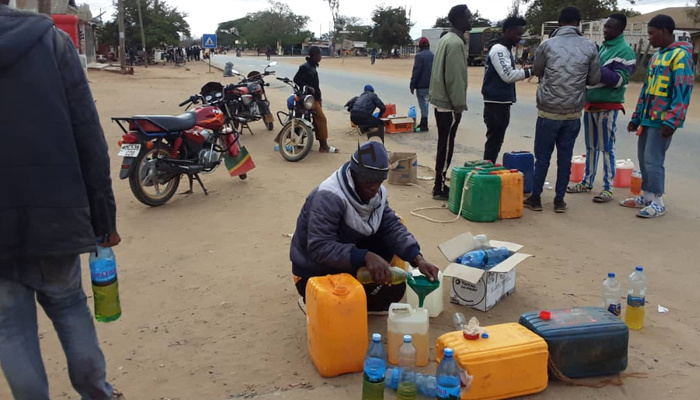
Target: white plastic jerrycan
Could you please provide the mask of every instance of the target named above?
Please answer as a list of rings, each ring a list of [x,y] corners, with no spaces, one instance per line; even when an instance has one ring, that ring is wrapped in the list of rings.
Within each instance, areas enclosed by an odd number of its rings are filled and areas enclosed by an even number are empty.
[[[415,309],[410,304],[402,303],[392,303],[389,309],[388,322],[388,358],[390,363],[397,365],[399,349],[403,342],[403,335],[412,335],[412,343],[416,349],[416,365],[421,367],[427,365],[429,361],[429,319],[428,312],[425,308]]]
[[[440,286],[426,297],[424,301],[424,308],[428,310],[429,317],[434,318],[440,315],[444,309],[443,294],[443,275],[441,270],[438,276],[438,281],[440,282]],[[418,308],[419,304],[419,299],[416,293],[409,287],[406,288],[406,301],[414,308]],[[416,269],[411,272],[413,276],[418,276],[422,274]]]

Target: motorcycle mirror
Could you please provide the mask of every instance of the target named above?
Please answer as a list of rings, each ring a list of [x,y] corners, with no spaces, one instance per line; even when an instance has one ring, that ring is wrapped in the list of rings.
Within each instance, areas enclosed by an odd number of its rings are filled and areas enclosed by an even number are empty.
[[[274,61],[268,64],[268,68],[271,67],[272,67],[277,65],[277,61]]]
[[[222,94],[219,92],[218,92],[214,95],[218,98],[222,97]]]
[[[236,75],[240,75],[239,71],[238,71],[234,69],[231,70],[232,74]]]

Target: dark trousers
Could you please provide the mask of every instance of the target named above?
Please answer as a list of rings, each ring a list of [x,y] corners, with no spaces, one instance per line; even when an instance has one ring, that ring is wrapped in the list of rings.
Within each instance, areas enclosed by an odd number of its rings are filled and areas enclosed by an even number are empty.
[[[400,302],[404,296],[406,289],[406,283],[391,286],[372,284],[363,285],[367,296],[367,311],[387,311],[392,303]],[[383,258],[388,262],[393,258],[393,253],[387,245],[385,245],[383,238],[376,235],[367,238],[356,244],[358,248],[367,249],[377,254]],[[299,293],[305,300],[306,288],[309,278],[301,278],[295,285]],[[327,272],[330,274],[340,273],[340,271]],[[355,276],[357,271],[350,272]]]
[[[379,132],[383,134],[384,128],[384,124],[382,120],[371,115],[364,114],[360,113],[351,113],[351,121],[360,127],[360,129],[364,131],[365,129],[372,128],[379,128]]]
[[[436,172],[435,179],[434,193],[447,190],[447,186],[445,184],[446,178],[454,151],[454,143],[457,131],[462,115],[461,113],[445,112],[439,112],[436,108],[435,113],[436,122],[438,130],[438,140],[435,169]]]
[[[511,104],[492,103],[486,102],[484,106],[484,112],[483,116],[487,129],[486,135],[487,139],[485,146],[483,159],[496,163],[504,140],[505,134],[510,122],[510,112]]]
[[[581,124],[580,119],[570,120],[552,120],[539,117],[537,120],[535,141],[534,145],[536,162],[535,161],[534,182],[532,197],[536,198],[540,198],[546,178],[552,154],[556,145],[557,153],[557,177],[555,189],[555,200],[563,200],[565,195],[571,171],[571,162],[575,142],[580,130]]]

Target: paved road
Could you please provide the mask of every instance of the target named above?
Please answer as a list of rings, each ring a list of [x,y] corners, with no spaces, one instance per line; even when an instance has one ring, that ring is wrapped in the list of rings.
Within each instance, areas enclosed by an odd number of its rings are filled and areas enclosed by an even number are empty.
[[[324,69],[322,61],[319,71],[324,102],[324,109],[340,111],[347,100],[360,93],[365,84],[372,84],[379,95],[388,102],[395,103],[399,113],[405,113],[410,106],[417,106],[415,98],[410,94],[406,80],[372,74],[370,68],[365,72]],[[482,115],[483,106],[480,90],[480,82],[472,82],[468,92],[468,101],[469,111],[464,114],[457,137],[456,144],[455,163],[482,156],[485,131]],[[666,166],[668,171],[676,176],[697,181],[696,174],[700,169],[700,159],[697,155],[700,150],[700,123],[687,123],[685,128],[675,137]],[[533,150],[534,134],[536,119],[536,106],[534,97],[521,97],[512,109],[511,122],[503,150]],[[629,158],[636,162],[636,136],[624,133],[630,114],[621,116],[616,145],[619,158]],[[408,145],[422,152],[434,153],[437,140],[435,127],[429,134],[401,135],[391,136],[399,143]],[[255,69],[262,70],[267,64],[265,57],[239,57],[224,55],[218,55],[213,58],[213,63],[222,67],[229,61],[234,63],[234,68],[246,72]],[[293,77],[303,59],[298,57],[278,59],[278,65],[274,68],[277,77]],[[574,154],[585,154],[584,139],[578,138]],[[289,91],[287,86],[275,80],[270,80],[271,87]],[[434,119],[430,118],[431,126],[434,127]]]

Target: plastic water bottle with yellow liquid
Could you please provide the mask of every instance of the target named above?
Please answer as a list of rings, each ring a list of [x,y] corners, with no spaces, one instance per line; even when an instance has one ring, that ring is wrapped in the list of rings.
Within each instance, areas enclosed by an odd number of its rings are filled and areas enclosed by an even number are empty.
[[[627,306],[625,314],[625,322],[629,329],[640,329],[643,327],[645,316],[645,299],[648,286],[648,282],[642,266],[637,266],[634,271],[629,277],[627,287],[628,291],[627,302]]]
[[[372,336],[372,342],[368,348],[364,362],[363,389],[362,400],[384,400],[385,375],[386,371],[387,354],[381,342],[382,338],[380,333],[374,333]]]
[[[390,266],[391,278],[391,285],[397,285],[406,282],[411,276],[408,272],[401,268],[394,266]],[[377,283],[373,281],[371,274],[366,267],[362,267],[357,272],[356,278],[362,285],[373,283]]]
[[[109,322],[117,320],[121,315],[122,312],[119,298],[116,259],[111,248],[107,247],[102,247],[98,245],[97,251],[90,254],[89,261],[91,278],[93,290],[95,319],[100,322]]]

